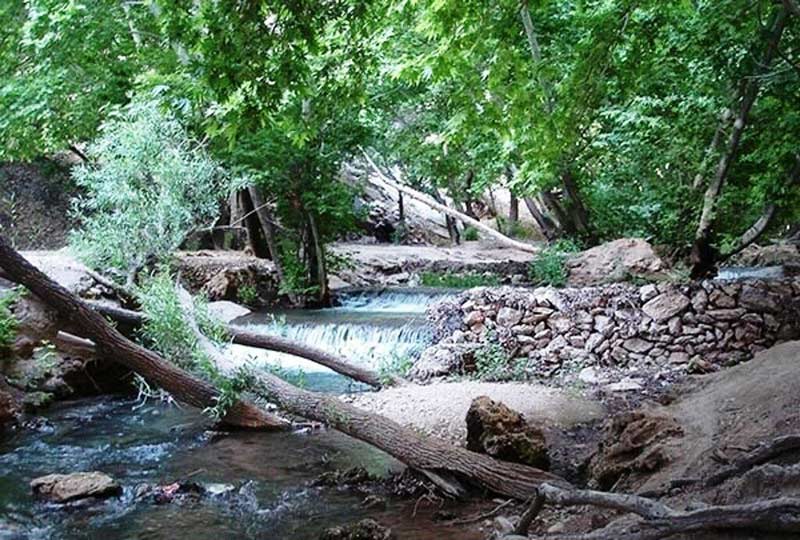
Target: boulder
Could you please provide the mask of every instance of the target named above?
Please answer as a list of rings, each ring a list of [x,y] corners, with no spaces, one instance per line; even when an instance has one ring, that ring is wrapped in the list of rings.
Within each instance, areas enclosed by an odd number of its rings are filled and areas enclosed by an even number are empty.
[[[407,375],[412,379],[423,380],[433,377],[449,375],[460,372],[464,369],[465,365],[473,360],[475,353],[482,345],[474,343],[439,343],[426,349],[415,362]]]
[[[570,286],[586,286],[625,280],[631,277],[654,279],[660,277],[666,266],[662,260],[655,252],[650,244],[643,239],[629,238],[623,238],[594,247],[575,256],[568,262],[569,270],[568,282]]]
[[[474,399],[467,413],[466,419],[467,429],[467,449],[486,454],[502,460],[525,464],[545,470],[549,469],[549,459],[545,436],[540,429],[528,423],[522,415],[503,404],[492,400],[486,396],[481,396]]]
[[[208,302],[207,309],[210,314],[224,323],[229,323],[235,319],[250,314],[251,310],[236,303],[229,301]]]
[[[333,527],[328,529],[322,533],[319,540],[389,540],[395,537],[390,529],[384,526],[372,519],[365,519],[348,525]]]
[[[8,387],[3,379],[2,375],[0,375],[0,433],[8,425],[9,425],[16,421],[17,414],[19,413],[19,407],[17,401],[14,396],[11,389]]]
[[[736,258],[736,264],[744,266],[766,266],[791,265],[800,264],[800,250],[796,244],[787,242],[783,242],[766,246],[751,245],[746,248]]]
[[[588,467],[589,476],[593,484],[606,491],[616,484],[623,475],[627,481],[639,476],[646,475],[658,470],[670,461],[670,455],[663,443],[668,439],[682,435],[682,430],[673,417],[653,412],[636,411],[618,415],[609,421],[604,428],[604,437],[598,449],[590,459]]]
[[[644,313],[653,319],[658,322],[666,321],[671,318],[683,312],[691,303],[689,299],[679,291],[673,289],[665,292],[645,303],[642,309]]]
[[[37,496],[52,502],[63,503],[86,498],[104,498],[121,495],[122,490],[121,486],[109,476],[103,473],[94,471],[95,472],[81,472],[69,474],[52,474],[34,479],[30,483],[33,493]]]

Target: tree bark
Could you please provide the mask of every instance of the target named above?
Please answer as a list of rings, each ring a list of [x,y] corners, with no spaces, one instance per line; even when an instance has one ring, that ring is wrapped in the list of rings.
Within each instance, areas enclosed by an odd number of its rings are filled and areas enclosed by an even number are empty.
[[[715,175],[709,184],[704,195],[702,211],[696,232],[691,254],[692,269],[691,273],[694,278],[704,277],[713,272],[718,252],[712,246],[714,214],[723,186],[729,175],[730,169],[738,156],[741,139],[749,117],[750,112],[760,89],[759,80],[769,67],[775,55],[786,24],[787,11],[785,6],[778,9],[772,20],[766,51],[756,74],[741,83],[743,87],[741,102],[733,124],[726,151],[720,158]]]
[[[315,217],[312,212],[308,212],[308,218],[311,235],[311,241],[313,245],[313,256],[309,257],[311,268],[312,281],[319,286],[319,301],[321,305],[326,306],[330,304],[330,293],[328,285],[327,264],[326,266],[324,248]]]
[[[0,265],[14,281],[24,286],[48,305],[57,310],[62,317],[80,329],[83,336],[94,341],[100,354],[119,363],[169,392],[180,401],[199,408],[213,407],[220,394],[212,385],[173,365],[154,353],[130,341],[106,322],[104,318],[28,262],[13,249],[4,237],[0,235]],[[249,402],[240,401],[233,405],[223,420],[233,426],[264,429],[284,429],[289,425],[285,420],[269,414]]]
[[[260,223],[262,232],[269,250],[271,259],[275,265],[276,271],[281,283],[285,283],[285,274],[281,257],[281,253],[276,238],[275,230],[271,213],[259,191],[255,186],[249,186],[248,192],[253,203],[258,220]],[[298,297],[291,291],[286,293],[293,305],[298,303]]]
[[[258,334],[230,325],[226,325],[225,330],[235,344],[284,353],[303,358],[328,368],[340,374],[374,387],[386,386],[378,374],[368,369],[356,366],[341,358],[308,344],[295,342],[284,337]],[[92,301],[86,301],[87,305],[104,316],[133,329],[140,327],[144,321],[144,317],[142,313],[121,308],[104,303]],[[390,383],[401,383],[400,379],[394,378]]]
[[[407,186],[399,184],[386,176],[378,167],[365,151],[361,150],[370,165],[376,172],[381,180],[386,184],[427,205],[443,213],[470,225],[508,247],[535,254],[539,252],[539,248],[530,244],[514,240],[474,219],[443,204],[436,202],[430,197]]]
[[[519,200],[516,195],[512,191],[510,194],[509,223],[518,223],[519,219]]]

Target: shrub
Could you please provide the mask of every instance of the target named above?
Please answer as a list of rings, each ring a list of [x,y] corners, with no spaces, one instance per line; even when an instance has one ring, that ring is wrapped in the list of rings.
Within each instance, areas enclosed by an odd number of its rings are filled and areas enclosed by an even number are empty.
[[[391,383],[394,377],[404,378],[413,366],[413,360],[407,355],[403,355],[396,353],[392,353],[388,359],[382,359],[379,368],[379,378],[382,383],[387,384]]]
[[[579,246],[571,240],[559,240],[541,251],[531,263],[529,267],[529,277],[534,284],[541,285],[547,285],[555,287],[562,287],[566,285],[569,274],[567,266],[567,261],[570,253],[578,252]]]
[[[240,303],[247,305],[255,305],[258,298],[257,288],[253,285],[245,284],[238,287],[237,292],[237,298]]]
[[[463,236],[465,241],[475,241],[479,240],[479,231],[474,227],[470,226],[465,228],[463,232]]]
[[[17,334],[18,322],[11,310],[13,305],[18,301],[22,294],[21,289],[12,289],[9,291],[4,291],[0,299],[0,350],[8,349],[13,345]]]
[[[87,148],[93,163],[76,167],[72,174],[76,182],[86,194],[73,201],[73,210],[80,223],[79,229],[71,234],[71,243],[76,252],[88,265],[98,268],[114,268],[127,272],[142,265],[152,258],[161,259],[179,246],[189,232],[199,224],[210,222],[218,211],[218,201],[224,190],[222,169],[207,156],[203,148],[190,140],[177,118],[161,109],[157,102],[134,102],[113,114],[102,126],[100,137]]]
[[[475,375],[479,380],[496,381],[521,380],[525,378],[525,374],[524,369],[525,365],[524,361],[513,361],[503,347],[496,342],[492,342],[485,345],[477,351],[475,355],[476,369]]]
[[[458,274],[447,272],[423,272],[421,275],[421,285],[429,287],[460,288],[470,288],[482,286],[496,286],[500,285],[500,280],[497,275],[468,273],[464,274]]]

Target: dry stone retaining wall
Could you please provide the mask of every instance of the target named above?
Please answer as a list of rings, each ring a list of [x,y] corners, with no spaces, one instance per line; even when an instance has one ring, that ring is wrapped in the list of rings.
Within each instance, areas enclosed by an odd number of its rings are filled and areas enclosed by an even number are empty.
[[[511,358],[527,358],[529,369],[539,375],[549,375],[563,368],[578,368],[589,365],[626,366],[637,364],[661,364],[678,365],[698,362],[705,365],[727,365],[750,359],[753,354],[778,342],[800,337],[800,280],[771,280],[767,281],[707,281],[685,284],[665,283],[637,286],[625,284],[568,289],[476,288],[432,306],[427,315],[433,326],[437,344],[426,350],[413,368],[412,375],[422,378],[450,373],[467,367],[469,356],[489,342],[499,342]]]

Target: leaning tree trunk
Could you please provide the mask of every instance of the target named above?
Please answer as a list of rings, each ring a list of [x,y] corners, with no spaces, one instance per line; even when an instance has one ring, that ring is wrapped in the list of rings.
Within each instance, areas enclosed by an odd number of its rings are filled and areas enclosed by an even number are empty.
[[[215,387],[168,362],[155,353],[132,342],[107,323],[105,319],[29,263],[14,250],[4,237],[0,234],[0,265],[12,280],[26,287],[45,303],[59,312],[63,319],[80,329],[82,335],[94,341],[100,354],[128,368],[167,391],[180,401],[199,408],[215,407],[220,394]],[[256,428],[285,429],[289,424],[284,420],[267,413],[249,402],[239,400],[229,410],[224,420],[228,424],[241,427]]]
[[[285,353],[302,358],[326,367],[333,371],[357,381],[375,387],[382,387],[387,383],[394,384],[401,383],[400,379],[389,377],[384,380],[376,373],[368,369],[357,366],[341,358],[306,343],[295,342],[284,337],[254,333],[232,325],[227,325],[225,329],[231,340],[235,344],[277,352]],[[93,301],[85,301],[87,305],[104,316],[133,330],[137,329],[144,323],[145,317],[142,313],[109,305],[103,302]]]
[[[248,192],[255,208],[256,214],[260,223],[262,232],[269,250],[271,258],[275,267],[279,279],[282,284],[286,283],[286,278],[280,251],[276,238],[275,228],[273,222],[274,221],[269,209],[258,189],[254,186],[249,186]],[[297,295],[290,291],[286,293],[293,305],[298,303]]]
[[[321,422],[385,451],[410,467],[423,473],[443,489],[454,495],[462,493],[461,480],[498,494],[525,500],[544,482],[568,488],[568,483],[559,476],[528,466],[505,462],[455,446],[435,437],[427,437],[382,416],[362,411],[331,396],[299,389],[268,373],[261,373],[257,375],[259,393],[288,412]],[[212,406],[219,393],[208,384],[163,361],[158,355],[129,341],[105,321],[102,317],[26,261],[0,235],[0,264],[14,280],[28,288],[42,300],[80,327],[85,336],[93,340],[101,353],[144,375],[186,403],[200,407]],[[249,404],[240,401],[227,413],[226,420],[238,420],[241,425],[273,418]],[[220,359],[217,352],[211,360]]]
[[[721,157],[714,176],[708,186],[704,195],[702,212],[697,227],[691,253],[692,277],[696,278],[706,276],[713,272],[718,254],[712,243],[714,215],[723,186],[728,177],[732,166],[738,156],[742,137],[753,105],[760,89],[759,81],[769,68],[775,55],[786,24],[787,10],[785,5],[775,13],[770,27],[767,48],[755,75],[742,82],[743,87],[741,103],[733,123],[726,150]]]

